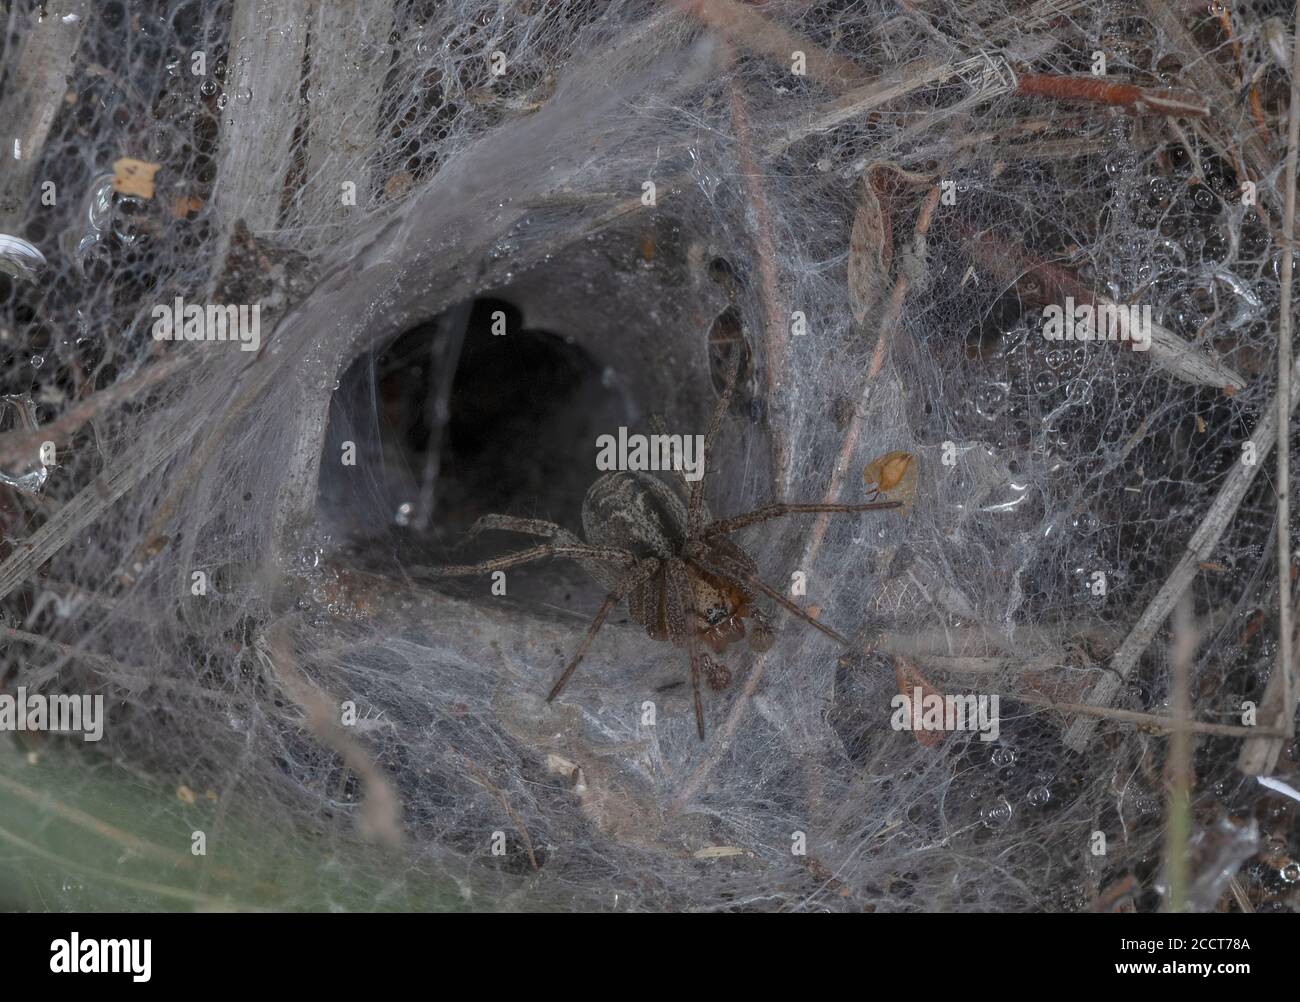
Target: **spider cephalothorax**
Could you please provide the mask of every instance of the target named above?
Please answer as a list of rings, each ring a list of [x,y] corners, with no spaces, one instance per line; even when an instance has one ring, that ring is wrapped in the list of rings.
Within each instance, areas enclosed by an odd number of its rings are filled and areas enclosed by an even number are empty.
[[[604,474],[594,482],[584,498],[581,521],[588,542],[631,552],[641,559],[658,559],[659,567],[625,596],[631,617],[655,640],[672,640],[676,647],[687,644],[684,632],[674,633],[670,623],[669,562],[683,557],[689,537],[687,503],[651,472],[619,471]],[[749,590],[737,582],[688,562],[689,606],[695,617],[700,639],[715,655],[746,636],[745,618],[754,617],[756,629],[750,634],[750,646],[762,651],[771,645],[771,629]],[[701,543],[706,564],[729,562],[753,575],[757,566],[736,544],[720,536]],[[610,591],[616,591],[621,574],[605,562],[586,562],[587,570]],[[707,506],[702,506],[703,518],[708,519]]]
[[[713,689],[726,686],[731,671],[700,650],[701,644],[717,655],[748,635],[750,648],[763,651],[773,643],[772,627],[755,600],[759,593],[844,645],[848,639],[812,617],[758,577],[756,564],[727,534],[794,512],[856,512],[900,507],[895,501],[849,504],[777,503],[728,519],[712,520],[704,500],[702,479],[689,484],[679,477],[676,490],[650,472],[618,471],[601,475],[587,492],[581,509],[585,541],[557,524],[540,520],[498,515],[482,516],[471,530],[471,535],[487,529],[512,530],[548,539],[547,543],[478,564],[429,569],[439,577],[488,573],[546,557],[567,557],[577,560],[608,592],[582,642],[547,696],[548,703],[559,695],[615,604],[625,600],[632,620],[644,627],[651,638],[688,650],[698,734],[705,737],[699,679],[704,675]],[[718,401],[704,444],[705,477],[714,441],[734,389],[739,357],[734,357],[725,390]]]

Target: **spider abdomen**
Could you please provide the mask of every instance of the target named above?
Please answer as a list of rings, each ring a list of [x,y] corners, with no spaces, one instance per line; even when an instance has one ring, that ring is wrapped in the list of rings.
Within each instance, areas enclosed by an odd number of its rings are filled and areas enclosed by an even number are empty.
[[[687,530],[687,512],[684,504],[668,485],[651,473],[642,471],[614,471],[602,475],[589,488],[583,502],[582,519],[584,534],[588,542],[597,545],[617,547],[627,550],[639,557],[657,557],[665,560],[679,555],[684,544]]]

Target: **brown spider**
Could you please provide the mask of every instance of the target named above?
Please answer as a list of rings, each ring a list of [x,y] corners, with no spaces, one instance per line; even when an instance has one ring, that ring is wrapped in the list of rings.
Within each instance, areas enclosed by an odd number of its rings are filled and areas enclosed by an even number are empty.
[[[753,619],[750,648],[765,651],[773,641],[772,625],[754,601],[758,592],[846,647],[849,639],[812,617],[756,576],[756,562],[725,535],[791,513],[856,512],[900,507],[896,500],[858,504],[774,503],[732,518],[712,520],[703,498],[712,447],[735,387],[741,353],[734,352],[726,385],[714,410],[703,449],[705,477],[687,485],[683,475],[676,483],[687,497],[681,498],[654,474],[638,471],[605,472],[590,486],[582,505],[582,524],[587,543],[554,522],[500,515],[483,515],[470,530],[470,536],[492,528],[543,537],[552,541],[477,564],[428,568],[424,572],[437,576],[463,576],[489,573],[548,557],[566,557],[577,560],[608,592],[576,652],[550,690],[546,702],[554,701],[578,666],[613,607],[625,597],[631,617],[656,641],[671,640],[674,647],[688,649],[698,734],[702,741],[705,733],[700,690],[700,675],[705,672],[712,687],[720,689],[728,683],[730,672],[698,649],[701,641],[717,655],[746,635],[744,619]]]

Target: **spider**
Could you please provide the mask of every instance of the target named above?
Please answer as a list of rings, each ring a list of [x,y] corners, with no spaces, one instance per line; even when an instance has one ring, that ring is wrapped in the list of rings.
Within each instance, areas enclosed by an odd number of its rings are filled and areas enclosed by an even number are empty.
[[[756,604],[755,594],[763,594],[792,615],[847,647],[848,638],[812,617],[758,577],[755,561],[726,536],[748,527],[793,513],[850,513],[901,507],[897,500],[857,504],[773,503],[730,518],[712,520],[703,496],[712,448],[735,388],[741,353],[733,352],[726,385],[715,406],[704,444],[704,476],[689,484],[679,470],[675,491],[648,471],[605,472],[587,490],[580,513],[586,542],[562,526],[544,520],[493,514],[481,516],[469,531],[470,538],[485,530],[514,531],[550,541],[476,564],[423,568],[424,573],[448,577],[486,574],[549,557],[574,558],[608,591],[576,651],[545,697],[550,703],[562,692],[613,608],[625,598],[631,618],[655,641],[669,641],[688,652],[698,736],[706,736],[699,680],[703,672],[714,689],[726,687],[730,672],[699,649],[702,644],[719,656],[730,645],[746,637],[745,619],[752,619],[749,647],[761,653],[775,640],[770,620]]]

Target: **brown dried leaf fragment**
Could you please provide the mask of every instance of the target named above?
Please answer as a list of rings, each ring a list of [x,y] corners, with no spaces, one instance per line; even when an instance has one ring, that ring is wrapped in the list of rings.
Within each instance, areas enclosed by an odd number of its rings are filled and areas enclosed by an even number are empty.
[[[914,455],[904,451],[891,451],[872,460],[864,469],[864,483],[874,488],[883,499],[901,502],[900,514],[906,515],[910,512],[917,490],[918,467]]]
[[[912,704],[916,690],[920,689],[922,701],[927,700],[932,696],[942,700],[944,695],[929,682],[913,662],[894,654],[893,658],[898,689],[905,702],[904,709],[908,720],[913,719],[914,709]],[[913,735],[923,747],[932,748],[941,743],[945,736],[945,731],[927,730],[913,730]]]
[[[148,199],[152,199],[154,192],[154,178],[162,165],[132,158],[121,158],[113,163],[113,171],[112,188],[116,193]]]

